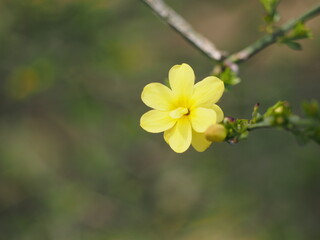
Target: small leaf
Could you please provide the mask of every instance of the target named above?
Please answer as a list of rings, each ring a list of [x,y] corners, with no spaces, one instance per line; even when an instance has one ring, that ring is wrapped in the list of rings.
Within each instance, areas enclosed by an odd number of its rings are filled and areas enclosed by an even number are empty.
[[[247,131],[245,131],[241,133],[239,137],[239,140],[242,140],[248,138],[249,132]]]
[[[278,5],[280,2],[280,0],[260,0],[267,14],[264,18],[264,20],[267,24],[271,24],[276,22],[279,21],[280,17],[276,9]]]
[[[296,42],[291,41],[287,41],[282,43],[286,44],[289,48],[290,48],[294,50],[302,50],[302,48],[301,44],[300,44]]]
[[[306,27],[304,23],[301,22],[297,23],[293,30],[283,38],[286,40],[290,40],[291,41],[303,39],[312,39],[313,37],[313,35],[310,29]]]
[[[270,15],[275,12],[277,6],[280,2],[280,0],[260,0],[260,1],[268,14]]]
[[[300,44],[295,41],[298,40],[307,38],[309,39],[313,37],[313,35],[311,31],[301,22],[300,22],[296,24],[292,31],[291,31],[287,34],[284,36],[279,38],[277,42],[285,44],[289,47],[294,50],[301,50],[302,48]]]
[[[310,29],[306,27],[304,23],[300,22],[294,27],[292,34],[292,38],[290,39],[295,40],[307,38],[310,39],[314,36],[313,35]]]
[[[227,67],[219,76],[220,79],[224,82],[227,89],[230,89],[230,87],[239,83],[240,83],[241,79],[238,77],[236,73],[229,68]]]

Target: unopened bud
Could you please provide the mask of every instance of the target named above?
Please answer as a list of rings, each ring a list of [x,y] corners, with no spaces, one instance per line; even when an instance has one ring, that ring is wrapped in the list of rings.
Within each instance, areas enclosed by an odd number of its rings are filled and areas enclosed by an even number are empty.
[[[228,122],[235,122],[236,119],[232,117],[227,117],[229,116],[225,117],[225,120]]]
[[[205,132],[205,136],[208,141],[215,142],[220,142],[224,141],[227,135],[227,131],[225,127],[223,125],[219,124],[216,124],[209,126],[207,130]]]
[[[281,114],[282,113],[284,109],[283,106],[281,106],[277,107],[274,111],[276,113]]]
[[[260,105],[260,103],[256,103],[254,106],[254,111],[257,111]]]

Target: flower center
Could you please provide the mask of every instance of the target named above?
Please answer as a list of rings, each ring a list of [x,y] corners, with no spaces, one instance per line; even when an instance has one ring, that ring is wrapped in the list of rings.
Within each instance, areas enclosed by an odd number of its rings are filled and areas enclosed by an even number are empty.
[[[174,119],[178,119],[182,117],[184,115],[185,115],[189,114],[189,110],[187,108],[181,107],[179,107],[169,113],[170,117]]]

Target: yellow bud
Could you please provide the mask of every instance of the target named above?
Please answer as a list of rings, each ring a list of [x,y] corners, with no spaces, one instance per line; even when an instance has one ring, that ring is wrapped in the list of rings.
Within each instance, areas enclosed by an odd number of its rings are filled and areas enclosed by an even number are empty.
[[[284,109],[283,110],[283,106],[280,106],[278,107],[274,110],[275,112],[280,114],[281,113],[282,113]]]
[[[224,126],[220,124],[215,124],[210,126],[209,126],[207,130],[205,132],[205,136],[208,141],[215,142],[220,142],[224,141],[227,135],[227,132]]]

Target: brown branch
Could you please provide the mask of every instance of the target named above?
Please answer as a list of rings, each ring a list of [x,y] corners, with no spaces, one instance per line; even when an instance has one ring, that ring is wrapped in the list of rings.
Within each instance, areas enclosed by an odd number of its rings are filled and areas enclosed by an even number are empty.
[[[161,0],[141,0],[147,5],[160,17],[170,26],[184,38],[189,42],[195,47],[206,55],[206,56],[215,61],[221,61],[223,57],[223,52],[218,50],[213,43],[202,35],[195,31],[189,23],[182,17],[176,12],[167,5]]]

